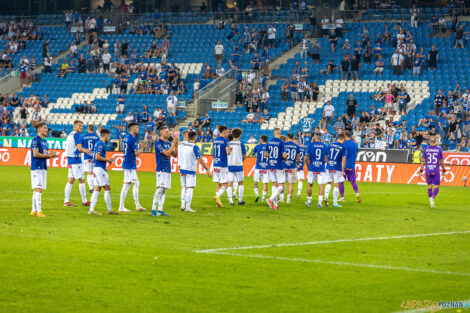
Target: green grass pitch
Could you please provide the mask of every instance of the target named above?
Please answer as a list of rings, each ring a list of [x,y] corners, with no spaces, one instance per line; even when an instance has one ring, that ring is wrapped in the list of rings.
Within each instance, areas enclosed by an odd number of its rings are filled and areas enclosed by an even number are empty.
[[[165,206],[171,217],[153,217],[147,212],[122,214],[118,216],[90,216],[84,207],[63,207],[63,194],[66,178],[66,169],[52,169],[48,170],[48,187],[43,196],[44,219],[28,215],[31,207],[30,170],[25,167],[0,167],[0,172],[3,179],[0,191],[0,312],[270,312],[341,312],[380,313],[403,311],[400,305],[407,300],[423,300],[444,301],[470,299],[470,193],[467,187],[442,187],[436,201],[436,209],[430,209],[425,186],[414,186],[359,183],[363,203],[357,204],[351,186],[347,183],[344,208],[308,208],[304,206],[306,183],[301,200],[295,198],[291,205],[281,204],[279,211],[272,211],[263,203],[254,203],[251,177],[245,179],[246,206],[229,207],[224,194],[224,208],[217,208],[211,199],[216,185],[206,176],[199,176],[192,206],[196,214],[184,213],[179,210],[179,177],[175,173]],[[155,189],[155,173],[139,173],[141,202],[149,210]],[[110,172],[113,206],[117,210],[122,181],[122,172]],[[78,186],[74,185],[71,201],[79,202]],[[132,190],[128,192],[126,208],[133,209]],[[102,193],[96,210],[105,213],[105,206]],[[250,249],[230,250],[226,247],[263,246]],[[195,251],[223,248],[206,254]],[[447,234],[413,237],[409,235],[451,233]],[[294,244],[283,246],[271,246],[280,243]],[[351,240],[358,238],[371,238],[371,240]],[[314,186],[314,201],[318,189]],[[453,309],[439,312],[459,312]]]

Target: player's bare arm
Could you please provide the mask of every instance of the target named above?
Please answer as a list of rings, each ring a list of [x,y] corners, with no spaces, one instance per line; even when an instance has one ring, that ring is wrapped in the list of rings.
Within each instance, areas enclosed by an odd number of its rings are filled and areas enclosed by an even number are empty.
[[[140,149],[135,152],[135,155],[138,156],[143,153],[143,151],[147,146],[146,142],[142,142],[140,145]]]
[[[84,149],[81,144],[76,144],[77,150],[81,153],[85,153],[89,155],[91,155],[91,151],[88,149]]]
[[[200,165],[201,163],[201,165],[206,171],[208,176],[210,177],[213,175],[210,172],[210,171],[205,162],[204,159],[200,158],[197,160]]]
[[[33,149],[33,156],[36,158],[45,158],[43,159],[56,158],[58,156],[57,152],[53,151],[50,152],[46,154],[42,153],[40,153],[38,149]]]
[[[95,159],[98,161],[113,163],[114,163],[116,159],[114,157],[110,158],[107,158],[102,156],[98,153],[95,154]]]

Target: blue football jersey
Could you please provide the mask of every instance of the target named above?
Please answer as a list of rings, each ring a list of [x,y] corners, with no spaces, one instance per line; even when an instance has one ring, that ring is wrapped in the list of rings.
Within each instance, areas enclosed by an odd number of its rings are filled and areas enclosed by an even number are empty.
[[[136,169],[136,158],[135,151],[139,150],[138,149],[138,145],[137,140],[134,136],[130,135],[125,136],[123,140],[123,152],[124,158],[122,166],[123,169],[132,170],[132,169]]]
[[[156,142],[155,146],[156,162],[156,171],[158,172],[162,172],[171,173],[171,157],[165,156],[162,152],[170,149],[171,145],[171,143],[167,141],[164,141],[161,139]]]
[[[338,142],[334,142],[329,146],[327,155],[328,157],[328,161],[325,169],[329,170],[342,171],[342,163],[343,157],[347,156],[346,155],[346,150],[344,146],[340,143]]]
[[[100,161],[96,159],[96,155],[98,154],[102,157],[105,158],[106,156],[106,152],[105,145],[103,141],[99,140],[99,141],[95,143],[94,147],[93,160],[94,167],[99,167],[105,170],[106,170],[106,162],[104,161]]]
[[[320,173],[325,172],[325,159],[328,149],[327,145],[321,142],[311,142],[307,148],[306,155],[308,155],[309,159],[308,170],[314,172]]]
[[[47,159],[34,157],[33,150],[37,149],[39,153],[43,154],[47,154],[48,152],[48,145],[47,141],[39,136],[35,136],[37,137],[34,137],[31,143],[31,170],[47,170]]]
[[[287,155],[285,160],[284,161],[284,168],[287,169],[295,169],[297,166],[297,158],[299,151],[300,148],[296,143],[292,142],[286,142],[284,145],[284,151]]]
[[[305,117],[300,120],[300,124],[302,131],[302,132],[306,133],[310,133],[311,132],[315,122],[314,118],[309,117]]]
[[[268,159],[268,169],[274,169],[279,170],[283,169],[283,159],[284,147],[284,143],[281,139],[277,138],[273,138],[267,142],[267,151],[269,156]]]
[[[267,169],[268,167],[268,159],[265,155],[266,149],[267,149],[267,145],[265,144],[259,144],[255,146],[253,150],[253,154],[256,154],[257,159],[256,162],[255,169]]]
[[[228,166],[226,149],[228,145],[228,139],[225,138],[220,136],[220,137],[215,138],[213,141],[213,166],[216,167],[221,167],[223,168]]]
[[[357,157],[358,149],[358,145],[352,140],[348,140],[343,143],[343,145],[346,151],[346,162],[345,169],[355,169],[356,157]]]
[[[82,147],[85,149],[89,149],[90,151],[94,151],[94,146],[96,143],[96,142],[100,140],[99,136],[94,133],[88,133],[83,136],[82,137]],[[93,159],[93,156],[85,153],[84,155],[84,159],[86,160],[90,160]]]
[[[301,146],[299,146],[299,153],[298,151],[299,157],[299,163],[297,169],[298,170],[300,171],[303,170],[304,164],[305,148]]]

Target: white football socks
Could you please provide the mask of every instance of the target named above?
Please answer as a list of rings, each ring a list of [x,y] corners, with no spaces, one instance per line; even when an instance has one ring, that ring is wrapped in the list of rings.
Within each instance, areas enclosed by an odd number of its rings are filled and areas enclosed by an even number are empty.
[[[67,182],[65,188],[65,194],[64,203],[70,202],[70,196],[73,185],[74,184],[71,184]]]
[[[82,203],[86,203],[87,202],[86,193],[86,188],[85,183],[79,183],[79,191],[82,199]]]
[[[181,209],[184,209],[185,207],[185,203],[186,191],[186,187],[182,187],[181,190]]]
[[[318,204],[321,205],[322,205],[323,197],[323,195],[319,195],[318,198]]]
[[[263,201],[266,197],[267,193],[268,192],[263,190],[262,193],[262,199]]]
[[[334,187],[333,190],[333,203],[336,204],[337,204],[339,193],[339,189],[338,187]]]
[[[255,184],[254,188],[254,192],[257,197],[259,196],[259,191],[257,186]]]
[[[163,206],[165,201],[166,195],[166,189],[164,188],[159,188],[161,189],[160,194],[160,198],[158,204],[158,209],[159,211],[163,211]]]
[[[239,199],[238,201],[241,202],[243,201],[244,189],[244,185],[239,185],[238,189]]]
[[[185,197],[186,203],[186,209],[190,209],[191,207],[191,203],[193,195],[193,188],[186,188],[186,193]]]
[[[300,197],[301,193],[301,192],[303,188],[303,182],[301,181],[299,182],[298,183],[298,191],[297,193]]]
[[[87,182],[89,189],[89,190],[93,190],[94,185],[93,184],[94,178],[94,174],[87,174]]]
[[[327,200],[328,200],[329,195],[331,188],[331,184],[327,184],[325,187],[324,197],[326,201]]]
[[[133,183],[133,196],[136,208],[137,209],[141,207],[139,200],[139,183],[137,182],[138,183]]]
[[[232,187],[228,186],[230,187],[227,187],[227,193],[228,199],[230,203],[233,203],[232,194]]]
[[[41,200],[42,193],[38,192],[36,192],[35,201],[36,210],[37,212],[41,212],[42,208],[41,207],[42,198]]]
[[[94,190],[92,195],[91,198],[91,202],[89,210],[91,212],[93,212],[95,208],[100,192],[101,191]]]
[[[109,212],[113,211],[112,210],[112,202],[111,197],[110,190],[105,190],[104,193],[104,198],[106,205],[108,213]]]
[[[36,191],[33,191],[32,200],[32,212],[36,212],[36,200],[35,202],[36,196]]]
[[[216,192],[216,196],[219,198],[222,196],[226,189],[224,188],[226,187],[222,187]]]
[[[130,184],[128,184],[124,183],[121,191],[120,198],[120,203],[119,208],[121,209],[125,207],[124,205],[128,190],[130,189]]]

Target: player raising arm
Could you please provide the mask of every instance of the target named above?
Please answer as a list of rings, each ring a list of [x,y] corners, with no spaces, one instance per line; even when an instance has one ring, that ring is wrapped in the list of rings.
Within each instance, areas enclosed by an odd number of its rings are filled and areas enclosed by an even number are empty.
[[[47,185],[47,159],[53,158],[57,158],[57,152],[48,152],[48,144],[45,138],[47,136],[48,130],[46,123],[38,123],[36,126],[37,136],[32,139],[31,146],[31,181],[32,189],[34,190],[32,200],[32,209],[31,214],[32,216],[45,217],[42,211],[41,205],[42,199],[42,191],[46,189]]]
[[[266,155],[266,145],[268,137],[266,135],[262,135],[260,138],[261,143],[253,148],[252,155],[257,157],[254,173],[254,190],[256,197],[255,202],[258,202],[260,198],[259,195],[258,185],[261,180],[262,188],[263,186],[261,201],[264,201],[267,193],[267,186],[269,182],[269,177],[267,168],[268,166],[268,158]]]
[[[324,186],[328,179],[325,172],[325,165],[327,161],[327,156],[328,148],[325,144],[321,142],[321,133],[315,133],[313,140],[308,146],[306,151],[305,158],[305,162],[308,167],[308,173],[307,178],[308,182],[307,197],[307,201],[304,205],[311,206],[312,192],[312,187],[316,179],[319,186],[318,208],[321,208],[323,199],[324,191]]]
[[[119,213],[116,211],[112,211],[112,203],[110,191],[110,182],[108,174],[106,168],[107,162],[112,163],[115,161],[115,158],[107,158],[106,155],[105,143],[108,143],[110,139],[111,133],[108,129],[102,129],[100,133],[100,140],[94,144],[94,154],[93,161],[94,165],[93,169],[94,179],[94,190],[91,199],[91,203],[90,208],[88,213],[92,215],[102,215],[94,210],[102,187],[104,190],[104,199],[106,204],[108,215],[116,215]]]
[[[339,134],[337,140],[328,147],[327,155],[328,159],[326,167],[326,172],[329,184],[328,183],[325,189],[325,196],[324,201],[326,206],[328,206],[328,196],[331,188],[331,184],[334,183],[333,196],[333,207],[342,207],[338,204],[339,188],[339,183],[344,182],[344,171],[346,163],[346,151],[343,145],[345,138],[344,134]]]
[[[198,162],[206,171],[208,176],[211,177],[210,171],[201,155],[199,147],[195,144],[197,137],[197,133],[194,131],[190,131],[188,134],[188,141],[181,144],[178,150],[178,157],[180,160],[181,186],[185,189],[185,212],[196,212],[191,209],[191,203],[193,195],[193,190],[196,185],[196,172]]]
[[[126,209],[124,204],[129,189],[132,182],[133,185],[133,195],[136,211],[146,211],[140,204],[139,199],[139,187],[140,183],[136,171],[136,157],[143,153],[146,146],[145,142],[141,143],[139,148],[138,140],[139,128],[139,123],[132,122],[134,123],[129,123],[128,128],[129,134],[123,138],[123,161],[122,166],[124,174],[124,181],[120,196],[119,212],[130,212],[130,210]]]
[[[83,168],[81,153],[91,154],[90,150],[86,148],[83,148],[81,134],[83,127],[83,122],[76,120],[73,125],[73,131],[68,136],[66,140],[65,154],[67,158],[68,166],[68,179],[65,188],[64,206],[78,206],[70,202],[70,196],[74,181],[77,179],[79,180],[79,190],[82,200],[82,206],[89,206],[90,202],[87,201],[86,194],[84,167]]]
[[[156,189],[153,200],[151,212],[151,216],[170,216],[162,210],[165,201],[165,197],[167,189],[171,188],[171,157],[177,157],[178,141],[178,137],[174,137],[172,143],[169,142],[170,134],[168,127],[164,126],[159,130],[160,138],[155,144],[156,164]],[[158,210],[156,209],[158,204]]]
[[[441,166],[444,177],[446,172],[443,156],[442,148],[436,146],[437,142],[437,138],[433,135],[430,139],[430,145],[423,150],[421,158],[421,162],[420,175],[425,169],[426,180],[428,187],[428,195],[431,209],[435,207],[434,200],[439,192],[440,180],[440,176],[439,165]]]

